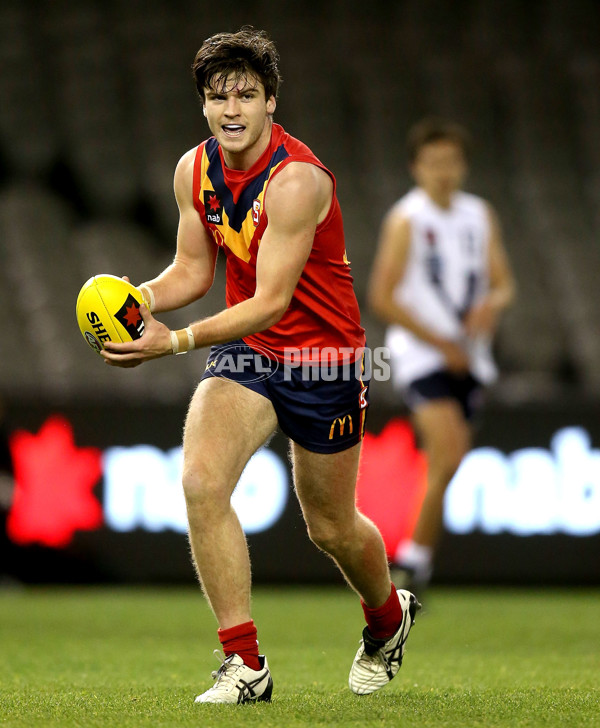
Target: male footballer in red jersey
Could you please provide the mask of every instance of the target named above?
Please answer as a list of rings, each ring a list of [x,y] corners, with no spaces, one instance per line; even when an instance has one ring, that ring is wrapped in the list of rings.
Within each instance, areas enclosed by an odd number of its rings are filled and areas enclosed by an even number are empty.
[[[217,253],[221,247],[227,259],[226,310],[173,332],[141,307],[146,333],[138,341],[108,345],[103,353],[107,363],[125,367],[199,347],[212,347],[205,372],[191,401],[185,426],[183,479],[193,557],[202,588],[217,619],[224,656],[212,687],[196,698],[196,702],[235,703],[270,700],[273,683],[266,658],[258,652],[257,632],[250,610],[251,573],[246,539],[229,499],[248,460],[279,426],[290,439],[295,487],[312,542],[331,556],[361,600],[367,624],[350,672],[349,685],[356,694],[369,694],[386,685],[399,670],[406,640],[419,605],[413,595],[392,585],[384,547],[378,529],[355,508],[355,485],[369,389],[359,376],[365,341],[345,250],[341,212],[335,191],[335,178],[306,146],[272,122],[280,79],[276,47],[264,32],[246,26],[236,33],[220,33],[204,41],[193,63],[195,81],[212,137],[183,155],[175,170],[174,189],[180,212],[176,254],[173,263],[156,278],[139,286],[153,313],[180,308],[203,296],[212,285]],[[320,366],[326,349],[327,368]]]

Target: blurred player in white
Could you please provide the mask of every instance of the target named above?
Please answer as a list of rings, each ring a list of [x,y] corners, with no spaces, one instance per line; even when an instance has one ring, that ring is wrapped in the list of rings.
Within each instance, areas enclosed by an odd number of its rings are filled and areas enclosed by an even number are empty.
[[[396,584],[422,591],[430,580],[435,548],[442,529],[444,492],[472,443],[472,416],[482,401],[483,388],[498,377],[490,347],[501,313],[513,302],[515,287],[495,212],[485,200],[461,190],[467,171],[468,135],[463,128],[443,120],[425,119],[413,127],[408,136],[409,164],[416,186],[392,206],[384,220],[369,286],[369,303],[374,313],[388,325],[386,343],[390,350],[394,385],[402,390],[428,461],[427,491],[412,539],[399,545],[392,574]]]

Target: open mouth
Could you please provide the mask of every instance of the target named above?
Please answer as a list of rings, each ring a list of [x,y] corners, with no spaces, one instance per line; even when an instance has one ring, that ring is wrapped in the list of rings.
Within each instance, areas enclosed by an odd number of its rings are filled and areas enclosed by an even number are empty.
[[[236,137],[241,135],[245,131],[245,127],[241,125],[229,124],[224,126],[223,124],[222,129],[225,134],[230,137]]]

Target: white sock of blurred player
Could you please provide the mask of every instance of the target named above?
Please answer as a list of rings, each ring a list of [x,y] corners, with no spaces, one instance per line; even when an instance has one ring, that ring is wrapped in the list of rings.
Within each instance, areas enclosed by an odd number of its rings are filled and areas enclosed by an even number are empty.
[[[409,570],[413,573],[413,579],[420,584],[427,584],[431,577],[432,572],[433,548],[431,547],[419,544],[411,540],[400,543],[395,555],[395,563],[398,567]]]

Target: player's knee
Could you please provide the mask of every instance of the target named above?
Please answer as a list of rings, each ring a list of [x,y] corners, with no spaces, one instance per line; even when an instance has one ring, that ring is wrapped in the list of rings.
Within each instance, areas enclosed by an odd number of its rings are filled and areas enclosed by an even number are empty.
[[[228,507],[228,500],[214,475],[209,468],[201,463],[195,463],[193,467],[185,467],[182,476],[182,482],[184,494],[188,508],[192,508],[202,511],[209,511],[220,506]]]
[[[468,452],[470,447],[468,438],[464,437],[458,437],[452,448],[448,451],[447,464],[448,470],[452,472],[450,477],[453,477]]]
[[[437,484],[444,491],[456,473],[467,451],[459,448],[454,450],[449,450],[432,457],[430,461],[430,474],[431,472],[430,483],[433,485]]]
[[[437,475],[439,480],[447,485],[454,476],[470,447],[468,436],[462,436],[460,432],[456,432],[454,438],[448,439],[442,445],[432,448],[428,454],[430,470]]]
[[[339,549],[340,545],[336,534],[332,531],[328,531],[324,529],[315,530],[313,529],[308,531],[310,539],[315,546],[322,551],[333,556]]]
[[[351,538],[348,532],[348,528],[338,521],[327,519],[313,519],[307,521],[308,534],[311,541],[321,550],[331,555],[335,555],[339,551],[344,549],[346,543]]]

